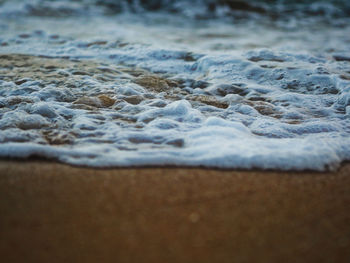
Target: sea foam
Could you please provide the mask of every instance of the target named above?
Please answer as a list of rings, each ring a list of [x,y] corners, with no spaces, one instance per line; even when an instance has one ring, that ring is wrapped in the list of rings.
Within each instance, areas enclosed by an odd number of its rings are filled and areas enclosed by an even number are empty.
[[[21,6],[5,1],[0,7],[0,158],[25,158],[36,156],[53,159],[72,164],[96,167],[170,165],[226,168],[300,170],[308,169],[320,171],[337,168],[341,163],[350,159],[350,66],[348,56],[350,49],[350,20],[340,12],[339,5],[331,4],[330,12],[317,17],[309,9],[324,10],[313,5],[307,10],[304,5],[295,11],[294,15],[274,18],[257,8],[276,10],[287,6],[260,4],[249,10],[230,10],[220,15],[217,6],[215,15],[189,15],[185,12],[171,12],[160,3],[160,10],[141,5],[143,11],[131,6],[114,14],[104,12],[107,5],[95,5],[90,1],[78,1],[65,5],[65,1],[24,1]],[[188,6],[186,1],[180,1],[177,7]],[[294,21],[301,11],[306,16]],[[57,12],[57,16],[49,16],[50,12]],[[206,3],[199,1],[195,5]]]

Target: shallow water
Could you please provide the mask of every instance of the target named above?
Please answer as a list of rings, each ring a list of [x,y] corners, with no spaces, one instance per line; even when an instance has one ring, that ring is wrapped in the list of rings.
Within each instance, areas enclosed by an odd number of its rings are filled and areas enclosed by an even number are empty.
[[[350,160],[350,21],[346,1],[317,2],[312,5],[302,4],[272,4],[267,2],[251,7],[237,8],[223,4],[211,9],[208,1],[196,1],[191,8],[186,0],[167,5],[165,0],[154,6],[135,1],[130,4],[118,1],[2,1],[0,12],[0,156],[25,158],[33,155],[50,158],[73,164],[101,167],[151,165],[178,165],[229,168],[253,168],[295,170],[311,169],[316,170],[334,169],[343,161]],[[121,9],[109,4],[124,3]]]

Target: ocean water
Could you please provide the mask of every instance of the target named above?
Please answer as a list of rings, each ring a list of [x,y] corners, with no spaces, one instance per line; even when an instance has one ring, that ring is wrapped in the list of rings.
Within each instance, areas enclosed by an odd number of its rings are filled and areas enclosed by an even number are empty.
[[[335,170],[342,162],[350,160],[350,1],[223,1],[201,0],[193,1],[141,0],[115,1],[111,0],[51,1],[38,0],[6,1],[0,2],[0,158],[25,158],[36,156],[58,160],[70,164],[97,167],[170,165],[226,168],[296,170]]]

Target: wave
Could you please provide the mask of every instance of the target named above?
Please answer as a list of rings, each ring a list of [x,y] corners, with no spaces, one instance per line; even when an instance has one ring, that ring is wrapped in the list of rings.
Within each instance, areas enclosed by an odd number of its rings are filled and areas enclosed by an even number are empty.
[[[336,18],[349,16],[350,12],[350,2],[345,0],[315,1],[303,0],[305,1],[277,0],[268,0],[260,1],[254,0],[250,1],[244,0],[184,0],[173,1],[167,0],[78,0],[74,1],[60,0],[26,0],[22,1],[18,0],[2,0],[0,9],[1,13],[8,11],[19,12],[34,16],[52,16],[56,17],[77,15],[90,13],[115,14],[126,12],[140,13],[146,11],[158,11],[176,13],[197,18],[209,18],[226,16],[241,17],[245,17],[249,14],[260,15],[275,18],[280,18],[288,16],[318,16]]]
[[[295,170],[311,169],[316,170],[336,169],[342,161],[350,161],[350,20],[345,17],[348,3],[344,1],[210,1],[131,0],[119,1],[86,0],[76,1],[12,0],[0,1],[0,158],[26,158],[32,156],[51,158],[72,164],[102,167],[123,166],[168,165]],[[235,19],[247,17],[244,21]]]

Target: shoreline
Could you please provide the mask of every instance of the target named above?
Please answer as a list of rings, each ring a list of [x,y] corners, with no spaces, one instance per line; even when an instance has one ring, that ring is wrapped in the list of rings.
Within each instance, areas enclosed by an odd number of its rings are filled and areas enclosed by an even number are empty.
[[[227,168],[211,166],[202,166],[170,165],[146,165],[124,166],[93,166],[76,164],[72,164],[67,162],[61,161],[55,158],[48,158],[34,155],[34,156],[27,157],[23,158],[19,157],[0,157],[0,162],[12,162],[23,163],[21,162],[30,163],[50,163],[68,166],[72,168],[77,168],[97,170],[120,170],[129,169],[133,170],[152,169],[161,169],[200,170],[210,171],[225,172],[232,172],[236,173],[238,172],[271,173],[296,174],[335,174],[342,170],[345,167],[350,166],[350,161],[348,160],[343,161],[338,164],[333,166],[334,169],[329,168],[324,170],[302,169],[294,169],[284,170],[276,168],[272,168],[266,169],[257,167],[249,168]]]
[[[233,262],[283,262],[346,262],[350,256],[350,212],[347,208],[350,203],[350,164],[346,163],[336,172],[237,171],[196,168],[131,168],[97,169],[72,166],[55,162],[39,160],[19,161],[1,159],[0,164],[0,256],[4,262],[88,262]]]

